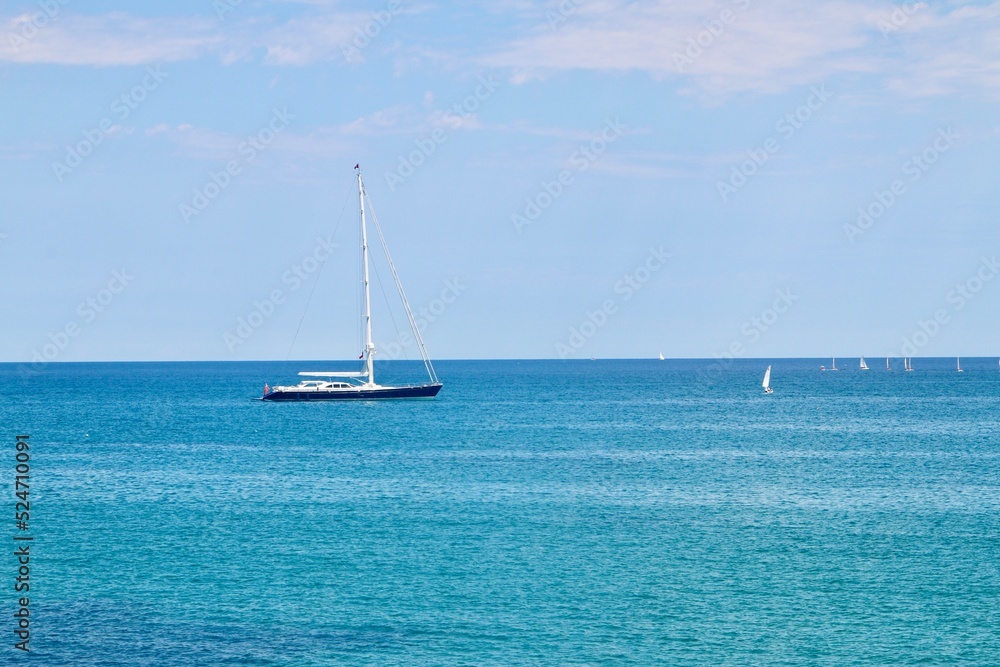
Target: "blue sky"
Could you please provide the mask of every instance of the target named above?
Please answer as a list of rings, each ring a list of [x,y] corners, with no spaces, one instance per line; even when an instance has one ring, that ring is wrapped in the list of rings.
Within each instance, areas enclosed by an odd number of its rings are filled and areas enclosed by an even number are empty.
[[[73,2],[5,3],[0,19],[0,170],[6,194],[0,224],[0,361],[346,358],[356,356],[353,165],[360,161],[375,208],[433,358],[669,357],[928,356],[1000,354],[1000,281],[995,261],[1000,243],[1000,3],[748,0],[695,3],[604,0],[463,3],[210,0],[157,3]],[[396,333],[376,287],[376,343],[386,351]],[[240,318],[255,325],[239,337]]]

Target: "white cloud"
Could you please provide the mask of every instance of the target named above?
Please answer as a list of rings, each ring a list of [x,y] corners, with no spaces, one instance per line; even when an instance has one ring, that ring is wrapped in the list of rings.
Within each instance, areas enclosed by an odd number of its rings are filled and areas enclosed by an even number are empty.
[[[25,16],[0,21],[0,62],[106,66],[115,65],[135,65],[194,59],[221,46],[225,40],[216,30],[218,22],[207,19],[143,19],[119,12],[98,16],[82,16],[63,12],[54,21],[32,30]]]
[[[379,110],[341,126],[341,131],[347,135],[382,135],[390,133],[406,132],[420,124],[421,120],[410,106],[404,105],[395,105]]]
[[[281,66],[303,66],[318,62],[345,59],[343,48],[353,46],[352,41],[355,37],[354,28],[363,23],[367,16],[356,14],[294,19],[283,25],[267,31],[262,40],[267,52],[266,63]]]
[[[351,45],[358,25],[363,28],[371,19],[371,13],[328,13],[293,19],[276,25],[272,20],[254,18],[221,22],[214,17],[162,18],[146,19],[123,13],[86,16],[64,12],[54,20],[41,27],[32,26],[29,15],[0,20],[0,62],[103,66],[134,65],[192,60],[211,55],[227,65],[245,59],[255,50],[264,50],[267,63],[280,66],[297,66],[344,58],[342,47]]]
[[[145,136],[168,142],[176,147],[179,155],[190,158],[221,162],[237,158],[241,144],[248,141],[249,136],[218,131],[185,123],[178,125],[157,124],[145,130]],[[260,154],[284,155],[327,156],[344,152],[351,145],[350,134],[346,126],[320,126],[306,133],[295,133],[289,130],[276,133],[273,140]]]
[[[914,95],[942,93],[959,89],[1000,89],[1000,29],[994,27],[1000,4],[937,10],[922,5],[894,31],[880,30],[879,23],[891,14],[892,6],[858,0],[822,0],[805,4],[794,0],[774,0],[768,3],[745,0],[698,4],[670,0],[642,3],[608,0],[601,3],[583,3],[563,21],[539,23],[527,33],[478,58],[485,66],[510,68],[515,84],[569,70],[644,71],[656,79],[675,79],[685,82],[687,92],[708,97],[744,92],[772,93],[846,73],[881,77],[896,91]]]
[[[13,160],[18,161],[32,159],[39,155],[51,153],[56,147],[53,145],[37,142],[27,141],[22,141],[12,145],[0,145],[0,160]]]
[[[123,13],[86,16],[63,9],[53,21],[25,32],[33,16],[28,14],[0,20],[0,62],[106,66],[150,64],[212,57],[225,64],[261,56],[269,65],[296,67],[325,62],[360,62],[372,54],[392,55],[398,75],[413,67],[413,59],[460,68],[488,66],[508,71],[510,80],[520,83],[572,70],[607,72],[643,71],[656,80],[677,80],[683,91],[710,100],[737,93],[772,94],[839,75],[870,77],[871,89],[909,97],[1000,91],[1000,1],[974,5],[915,6],[887,32],[884,26],[897,6],[878,0],[712,0],[704,4],[678,0],[552,0],[544,6],[490,0],[480,11],[503,16],[486,35],[467,35],[470,46],[442,50],[424,42],[424,34],[407,33],[396,13],[376,30],[375,11],[348,11],[326,0],[286,0],[286,7],[302,7],[292,18],[280,21],[271,14],[247,13],[220,21],[214,16],[179,18],[142,18]],[[399,13],[445,12],[437,6],[408,6]],[[445,17],[462,33],[462,12]],[[377,33],[367,43],[362,32],[368,26]]]

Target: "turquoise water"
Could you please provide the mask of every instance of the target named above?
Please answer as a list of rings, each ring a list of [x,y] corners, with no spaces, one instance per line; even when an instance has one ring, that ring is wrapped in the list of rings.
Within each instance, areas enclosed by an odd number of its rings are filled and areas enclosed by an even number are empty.
[[[879,369],[819,373],[823,360],[741,360],[720,368],[703,361],[442,362],[436,366],[446,386],[435,401],[293,404],[256,402],[264,382],[288,382],[308,363],[52,364],[39,372],[14,364],[0,365],[2,440],[28,432],[32,447],[32,654],[13,651],[13,622],[0,620],[0,660],[53,665],[996,665],[1000,655],[1000,382],[996,359],[969,359],[956,374],[953,359],[914,359],[914,373]],[[8,555],[0,571],[0,605],[11,620],[15,563]],[[12,500],[13,445],[4,447],[2,494]],[[770,363],[774,395],[763,396],[759,380]],[[390,361],[379,379],[405,375],[405,365]]]

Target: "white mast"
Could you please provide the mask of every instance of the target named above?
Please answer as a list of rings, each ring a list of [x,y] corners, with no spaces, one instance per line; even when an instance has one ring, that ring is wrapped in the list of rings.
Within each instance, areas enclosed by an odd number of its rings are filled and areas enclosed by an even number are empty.
[[[364,201],[364,189],[360,169],[357,173],[360,205],[363,276],[364,299],[365,347],[366,369],[367,380],[366,385],[370,386],[375,385],[373,357],[375,353],[375,348],[372,337],[369,277],[369,268]]]
[[[431,382],[437,384],[439,381],[428,354],[417,323],[413,315],[387,246],[377,217],[369,199],[369,205],[372,210],[373,223],[378,236],[401,301],[415,340]]]

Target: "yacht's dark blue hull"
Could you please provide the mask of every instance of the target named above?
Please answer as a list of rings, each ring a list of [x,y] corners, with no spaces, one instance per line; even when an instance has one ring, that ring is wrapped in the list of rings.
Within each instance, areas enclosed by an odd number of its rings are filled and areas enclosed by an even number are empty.
[[[362,388],[347,390],[321,391],[272,391],[262,397],[262,400],[275,401],[318,401],[341,400],[375,400],[392,399],[431,398],[435,397],[442,387],[441,383],[417,386],[395,387],[388,387],[369,389]]]

